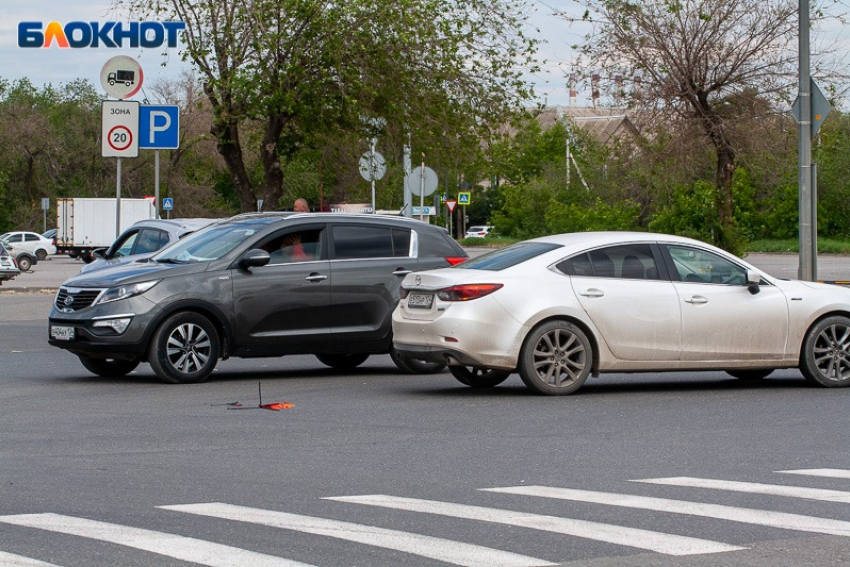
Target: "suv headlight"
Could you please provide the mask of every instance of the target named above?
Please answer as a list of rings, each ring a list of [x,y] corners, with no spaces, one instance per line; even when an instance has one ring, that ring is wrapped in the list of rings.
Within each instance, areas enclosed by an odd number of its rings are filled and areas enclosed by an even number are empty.
[[[107,289],[94,304],[101,304],[124,299],[143,294],[157,284],[160,280],[152,281],[114,287]]]

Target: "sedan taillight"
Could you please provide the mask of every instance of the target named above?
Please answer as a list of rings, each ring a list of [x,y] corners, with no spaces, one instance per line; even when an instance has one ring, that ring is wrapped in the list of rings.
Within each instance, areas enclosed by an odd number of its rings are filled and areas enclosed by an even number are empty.
[[[438,297],[443,301],[466,301],[480,298],[490,294],[503,287],[503,284],[468,284],[464,285],[458,285],[436,291]]]

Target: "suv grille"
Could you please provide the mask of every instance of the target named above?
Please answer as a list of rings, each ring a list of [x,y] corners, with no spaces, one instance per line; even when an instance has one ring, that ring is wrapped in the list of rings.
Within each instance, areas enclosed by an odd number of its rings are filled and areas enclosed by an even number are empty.
[[[61,287],[56,297],[55,302],[56,308],[63,312],[67,313],[81,310],[91,306],[97,298],[104,290],[102,289],[91,289],[71,288]]]

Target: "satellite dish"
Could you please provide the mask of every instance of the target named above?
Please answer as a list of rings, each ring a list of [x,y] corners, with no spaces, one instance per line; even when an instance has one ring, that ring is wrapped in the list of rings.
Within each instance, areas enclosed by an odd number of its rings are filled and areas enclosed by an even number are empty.
[[[429,196],[434,193],[438,186],[438,178],[436,172],[428,166],[424,167],[424,180],[423,179],[423,169],[421,166],[414,169],[405,179],[406,186],[413,195],[422,197]],[[423,185],[424,181],[424,192],[422,191]]]

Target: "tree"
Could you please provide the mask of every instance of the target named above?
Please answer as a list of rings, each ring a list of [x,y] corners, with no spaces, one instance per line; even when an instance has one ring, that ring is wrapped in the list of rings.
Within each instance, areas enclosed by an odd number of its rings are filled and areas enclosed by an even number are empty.
[[[598,72],[604,71],[613,76],[641,76],[631,91],[618,93],[637,110],[651,113],[655,124],[679,122],[681,129],[697,132],[710,142],[716,159],[715,177],[719,231],[715,242],[732,250],[738,246],[733,220],[732,186],[742,138],[750,134],[739,125],[750,127],[758,117],[751,114],[753,110],[775,112],[775,106],[753,103],[753,99],[786,96],[796,74],[797,0],[767,0],[756,2],[745,0],[590,0],[586,18],[599,22],[598,35],[588,37],[585,52]]]
[[[185,54],[198,72],[214,112],[211,130],[229,172],[243,210],[252,210],[258,197],[272,206],[280,200],[287,161],[303,147],[311,145],[323,133],[336,128],[359,129],[362,116],[376,116],[435,140],[450,131],[466,143],[504,121],[505,115],[531,94],[520,78],[524,67],[530,67],[537,42],[524,35],[523,0],[291,0],[115,0],[116,5],[145,16],[185,21]],[[248,166],[253,152],[261,164],[262,180],[255,183]],[[257,138],[245,139],[244,124],[255,120],[261,127]]]

